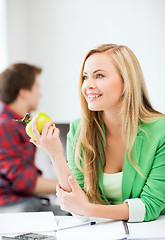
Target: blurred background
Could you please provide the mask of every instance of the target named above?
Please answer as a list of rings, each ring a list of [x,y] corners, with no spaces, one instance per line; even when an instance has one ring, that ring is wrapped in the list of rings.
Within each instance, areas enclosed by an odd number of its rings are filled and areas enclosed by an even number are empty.
[[[79,0],[0,0],[0,72],[11,63],[24,62],[31,64],[38,65],[43,69],[40,79],[40,85],[42,96],[37,112],[44,112],[50,115],[56,122],[61,132],[61,139],[65,150],[66,142],[66,135],[69,129],[69,123],[80,116],[80,105],[78,93],[78,84],[80,71],[84,56],[90,49],[100,44],[107,43],[114,43],[126,45],[135,53],[142,67],[150,98],[154,107],[165,114],[165,79],[164,75],[165,63],[165,0]],[[44,176],[48,178],[57,178],[49,158],[47,154],[37,149],[36,160],[36,164],[42,171]],[[55,201],[53,195],[51,201]]]
[[[80,117],[80,106],[78,92],[78,83],[81,66],[84,57],[88,50],[102,43],[112,43],[123,44],[131,48],[139,60],[142,67],[150,98],[153,105],[156,109],[165,113],[165,99],[164,95],[165,87],[164,71],[165,65],[165,0],[99,0],[0,0],[0,72],[11,63],[20,62],[25,62],[38,65],[44,69],[40,79],[42,97],[38,111],[46,112],[58,123],[68,123],[76,118]]]

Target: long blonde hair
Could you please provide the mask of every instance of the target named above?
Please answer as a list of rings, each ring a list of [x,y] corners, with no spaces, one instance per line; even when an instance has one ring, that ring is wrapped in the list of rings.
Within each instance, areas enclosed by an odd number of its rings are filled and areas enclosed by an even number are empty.
[[[84,60],[80,76],[79,89],[81,104],[81,114],[82,112],[81,124],[78,129],[76,134],[77,138],[75,146],[75,159],[77,167],[84,173],[84,189],[91,201],[98,203],[102,203],[105,201],[101,199],[99,192],[99,165],[101,164],[103,168],[105,164],[105,149],[106,143],[102,127],[103,125],[102,111],[90,111],[86,101],[82,93],[83,75],[84,66],[87,59],[92,55],[98,53],[104,53],[108,54],[117,68],[124,82],[124,88],[122,97],[121,110],[120,115],[122,119],[122,132],[126,137],[126,153],[133,166],[137,169],[132,153],[132,149],[136,138],[139,123],[146,123],[154,121],[164,115],[153,109],[148,96],[142,71],[139,63],[133,52],[127,47],[122,45],[108,44],[103,44],[88,52]]]

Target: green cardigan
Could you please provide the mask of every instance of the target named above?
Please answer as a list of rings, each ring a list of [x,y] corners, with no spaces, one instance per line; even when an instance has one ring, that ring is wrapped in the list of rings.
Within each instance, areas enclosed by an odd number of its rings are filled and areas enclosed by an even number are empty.
[[[122,182],[122,195],[123,201],[127,199],[134,198],[140,198],[145,205],[145,216],[144,221],[148,221],[156,219],[160,214],[165,214],[165,117],[161,118],[161,119],[151,123],[145,124],[141,127],[143,131],[139,129],[137,135],[133,150],[134,154],[136,148],[136,160],[141,172],[144,175],[142,176],[137,172],[128,159],[127,155],[125,155],[125,159],[124,166]],[[68,164],[77,181],[82,189],[84,185],[84,180],[83,173],[76,167],[75,162],[75,156],[73,151],[74,145],[74,137],[77,129],[81,121],[79,118],[71,123],[69,132],[67,136],[67,158]],[[99,184],[101,196],[104,200],[106,198],[103,191],[103,168],[99,163]],[[105,134],[105,130],[103,129],[103,130]]]

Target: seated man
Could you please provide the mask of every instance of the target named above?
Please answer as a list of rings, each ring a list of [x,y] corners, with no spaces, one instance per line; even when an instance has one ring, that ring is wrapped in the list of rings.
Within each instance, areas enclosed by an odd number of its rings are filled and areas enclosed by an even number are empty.
[[[58,205],[54,206],[47,205],[43,205],[40,197],[38,196],[45,194],[56,194],[56,189],[57,181],[42,177],[41,171],[34,165],[35,154],[36,148],[29,142],[29,138],[25,131],[25,124],[21,122],[14,122],[13,119],[22,119],[25,114],[37,109],[38,103],[40,97],[38,76],[41,74],[41,68],[31,65],[18,63],[10,66],[3,72],[0,75],[0,213],[11,212],[34,211],[52,211],[58,215],[65,215],[67,212],[62,211]]]

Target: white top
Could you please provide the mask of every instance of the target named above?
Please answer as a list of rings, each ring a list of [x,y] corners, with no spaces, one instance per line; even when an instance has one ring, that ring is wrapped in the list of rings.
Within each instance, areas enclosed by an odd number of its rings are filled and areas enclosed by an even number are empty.
[[[103,190],[106,197],[110,202],[112,204],[120,204],[124,201],[122,201],[122,182],[123,172],[119,172],[119,173],[110,174],[104,173],[103,176]],[[124,202],[127,202],[129,206],[129,218],[128,222],[140,222],[144,220],[145,214],[145,205],[142,201],[141,199],[137,198],[133,199],[126,199]]]
[[[119,173],[110,174],[104,173],[103,176],[103,190],[106,197],[110,202],[110,203],[114,205],[119,204],[121,204],[123,202],[122,199],[122,193],[121,188],[122,190],[121,184],[122,186],[122,180],[123,172],[117,172]]]

